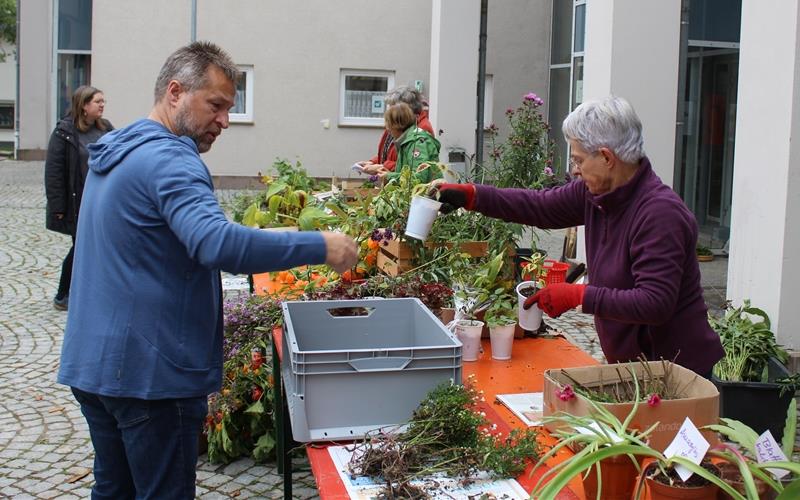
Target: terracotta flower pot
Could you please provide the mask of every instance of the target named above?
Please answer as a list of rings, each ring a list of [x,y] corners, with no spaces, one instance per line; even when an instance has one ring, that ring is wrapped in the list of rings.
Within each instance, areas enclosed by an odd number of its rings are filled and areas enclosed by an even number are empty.
[[[746,496],[744,483],[738,467],[734,464],[726,462],[716,464],[720,471],[720,477],[735,490],[741,494]],[[759,499],[766,500],[771,500],[777,497],[777,493],[769,485],[755,476],[754,480]],[[719,500],[727,500],[733,498],[725,492],[719,492]]]
[[[648,478],[647,477],[646,482],[649,492],[649,496],[650,500],[672,499],[715,500],[717,499],[719,489],[717,485],[710,483],[700,487],[693,487],[673,486]]]
[[[600,461],[602,489],[599,497],[604,500],[630,500],[636,483],[638,472],[630,457],[625,455],[606,458]],[[597,498],[597,470],[593,465],[583,481],[585,496],[586,500],[593,500]]]

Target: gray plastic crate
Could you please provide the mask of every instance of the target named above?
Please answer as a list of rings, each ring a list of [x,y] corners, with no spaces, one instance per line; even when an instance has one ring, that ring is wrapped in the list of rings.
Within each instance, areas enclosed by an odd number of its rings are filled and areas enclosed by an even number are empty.
[[[430,390],[443,382],[461,383],[461,342],[416,298],[326,301],[288,301],[283,303],[284,327],[282,371],[294,439],[300,442],[357,439],[378,428],[403,424],[412,416],[413,411]],[[368,314],[357,316],[335,316],[336,309],[347,309]]]

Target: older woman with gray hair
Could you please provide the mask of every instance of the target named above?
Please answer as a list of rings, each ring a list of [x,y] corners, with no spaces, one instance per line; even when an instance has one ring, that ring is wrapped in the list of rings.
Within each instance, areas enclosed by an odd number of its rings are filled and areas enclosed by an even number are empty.
[[[587,265],[590,284],[553,283],[527,299],[526,309],[535,304],[553,318],[579,305],[585,313],[593,314],[603,352],[610,363],[632,361],[643,355],[649,360],[670,359],[709,378],[712,367],[724,355],[719,336],[709,327],[695,251],[698,233],[695,217],[673,190],[658,178],[644,152],[641,122],[630,104],[622,98],[612,96],[581,104],[563,122],[562,131],[570,146],[570,165],[574,180],[563,186],[540,190],[530,190],[523,187],[501,189],[490,186],[469,184],[440,184],[438,194],[444,213],[460,208],[475,210],[492,217],[547,229],[585,225]]]
[[[393,105],[401,102],[409,105],[416,116],[417,127],[427,132],[435,138],[432,126],[428,118],[427,103],[422,93],[411,87],[401,86],[389,92],[384,99],[387,110]],[[385,174],[396,171],[397,151],[393,136],[387,128],[383,133],[379,142],[377,154],[369,160],[357,162],[363,167],[363,172],[370,175]]]

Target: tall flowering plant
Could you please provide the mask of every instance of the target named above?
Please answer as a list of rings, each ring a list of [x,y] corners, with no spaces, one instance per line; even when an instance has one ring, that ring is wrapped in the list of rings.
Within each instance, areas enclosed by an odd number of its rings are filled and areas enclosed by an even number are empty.
[[[280,303],[272,299],[256,296],[252,296],[224,304],[223,381],[221,391],[209,396],[208,412],[203,429],[207,437],[209,461],[213,463],[227,463],[242,455],[250,455],[257,461],[261,462],[271,458],[275,447],[274,405],[271,389],[275,381],[266,355],[269,335],[272,329],[281,319]]]
[[[535,93],[529,93],[523,96],[522,103],[517,109],[508,108],[505,113],[509,127],[509,134],[506,142],[500,142],[498,136],[499,128],[493,124],[488,129],[490,165],[484,167],[485,173],[492,184],[501,187],[521,187],[535,189],[557,185],[561,179],[556,173],[553,163],[555,145],[549,138],[550,127],[541,113],[541,107],[545,102]]]

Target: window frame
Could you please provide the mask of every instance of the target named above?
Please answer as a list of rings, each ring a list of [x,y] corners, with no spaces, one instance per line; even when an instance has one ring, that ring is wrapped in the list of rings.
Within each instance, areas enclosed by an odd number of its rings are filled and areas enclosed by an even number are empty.
[[[391,70],[368,70],[346,69],[340,69],[338,126],[343,127],[361,127],[384,128],[384,121],[383,117],[377,117],[373,118],[367,117],[352,117],[345,116],[346,80],[347,76],[384,77],[387,79],[387,83],[386,94],[395,87],[395,71]]]
[[[244,98],[245,106],[245,113],[229,113],[229,123],[254,123],[254,65],[241,65],[237,65],[238,70],[245,75],[245,94]]]

